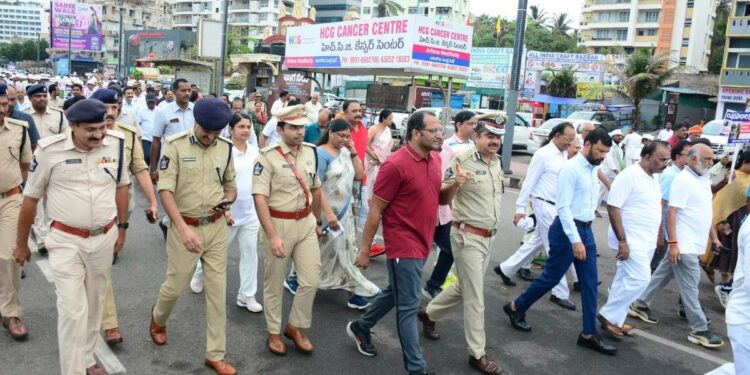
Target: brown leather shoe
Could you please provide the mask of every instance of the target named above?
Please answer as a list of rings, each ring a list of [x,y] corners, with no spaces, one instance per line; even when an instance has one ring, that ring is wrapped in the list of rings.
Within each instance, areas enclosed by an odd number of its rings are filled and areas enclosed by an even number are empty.
[[[236,375],[236,369],[229,363],[224,359],[216,361],[208,360],[210,359],[205,359],[205,365],[212,368],[218,375]]]
[[[269,351],[277,355],[284,355],[287,353],[287,349],[283,339],[280,334],[272,334],[268,333],[267,343]]]
[[[502,368],[496,362],[486,355],[485,355],[478,359],[475,358],[470,355],[469,358],[469,365],[477,370],[483,374],[490,375],[497,375],[503,372]]]
[[[609,337],[616,341],[621,341],[621,338],[624,334],[621,328],[610,322],[600,314],[597,314],[597,320],[599,320],[602,329],[607,333]]]
[[[22,340],[26,339],[28,333],[25,326],[19,318],[15,317],[2,317],[2,324],[9,332],[11,336],[14,340]]]
[[[417,316],[422,323],[423,327],[423,334],[425,338],[429,339],[434,341],[439,340],[439,334],[437,333],[435,328],[436,322],[429,319],[429,317],[425,311],[420,311]]]
[[[158,345],[162,345],[166,344],[167,339],[166,332],[166,327],[162,327],[157,324],[154,320],[153,315],[153,307],[152,307],[150,327],[150,334],[153,342]]]
[[[118,326],[114,328],[110,329],[104,331],[104,340],[107,344],[110,347],[123,342],[123,338]]]
[[[284,332],[284,336],[293,341],[293,342],[297,349],[304,353],[310,353],[315,349],[309,340],[305,335],[304,330],[293,326],[290,324],[288,324]]]
[[[86,369],[86,375],[109,375],[107,371],[99,366],[100,365],[96,364]]]

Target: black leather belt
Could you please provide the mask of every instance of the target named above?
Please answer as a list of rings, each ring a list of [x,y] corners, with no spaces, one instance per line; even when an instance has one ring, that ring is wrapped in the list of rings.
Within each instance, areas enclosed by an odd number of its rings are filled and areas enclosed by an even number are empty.
[[[592,225],[592,221],[582,221],[573,219],[576,225],[581,227],[586,228],[590,227]]]
[[[547,203],[553,205],[553,206],[557,204],[556,203],[552,201],[548,200],[538,197],[534,197],[535,199],[542,200],[542,201]]]

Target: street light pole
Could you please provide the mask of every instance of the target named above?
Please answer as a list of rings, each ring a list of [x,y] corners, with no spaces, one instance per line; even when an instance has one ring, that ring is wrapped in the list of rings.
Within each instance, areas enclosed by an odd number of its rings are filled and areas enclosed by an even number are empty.
[[[121,6],[119,9],[119,32],[118,39],[119,37],[118,48],[118,80],[122,81],[123,69],[123,9]]]
[[[40,34],[37,34],[36,47],[36,73],[39,73],[40,69],[39,65],[40,63],[40,43],[41,41]]]
[[[68,75],[70,76],[72,73],[72,53],[71,42],[72,26],[70,22],[68,22],[68,52],[67,50],[68,58]]]
[[[511,83],[508,98],[507,118],[505,129],[505,136],[503,141],[502,162],[503,171],[507,174],[511,174],[510,166],[513,144],[513,138],[517,106],[520,68],[523,51],[523,46],[528,0],[518,0],[518,9],[517,14],[513,56],[511,74]]]
[[[221,55],[219,71],[219,76],[217,81],[218,85],[218,89],[215,91],[218,95],[222,95],[224,92],[224,78],[227,48],[227,42],[228,14],[229,0],[224,0],[223,5],[222,37],[221,51]]]

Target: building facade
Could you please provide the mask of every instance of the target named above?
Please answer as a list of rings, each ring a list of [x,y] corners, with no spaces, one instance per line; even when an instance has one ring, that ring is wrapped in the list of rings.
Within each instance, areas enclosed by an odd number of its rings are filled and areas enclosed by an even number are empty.
[[[28,0],[12,1],[0,0],[0,43],[6,43],[18,40],[27,39],[35,39],[41,36],[49,41],[49,10],[50,2],[42,0]]]
[[[206,0],[202,1],[182,0],[168,0],[172,6],[172,27],[181,30],[186,30],[197,31],[198,19],[211,20],[221,20],[222,8],[222,0]]]
[[[727,23],[725,52],[719,79],[719,91],[716,118],[721,119],[727,110],[746,111],[747,102],[750,97],[750,0],[733,0],[732,5]]]
[[[396,2],[404,8],[403,14],[412,15],[421,15],[458,24],[465,24],[469,17],[469,0],[405,0]],[[362,4],[359,12],[362,19],[376,18],[378,15],[378,5],[377,1],[369,0],[362,0]]]
[[[309,0],[309,5],[315,8],[317,13],[316,18],[316,23],[328,23],[344,21],[346,16],[351,11],[353,7],[357,10],[359,10],[359,16],[362,17],[361,7],[364,1],[360,0]]]
[[[291,13],[295,2],[291,0],[277,1],[279,0],[230,0],[229,9],[228,11],[229,15],[228,23],[230,32],[236,32],[248,37],[253,41],[261,40],[269,35],[275,35],[278,31],[278,19],[282,17],[281,13]],[[303,0],[302,3],[306,13],[309,9],[309,5],[307,0]]]
[[[585,0],[582,10],[580,42],[594,54],[606,49],[621,47],[628,53],[640,48],[654,48],[658,51],[669,51],[674,65],[685,66],[688,71],[702,72],[707,70],[716,12],[716,2],[712,0]]]

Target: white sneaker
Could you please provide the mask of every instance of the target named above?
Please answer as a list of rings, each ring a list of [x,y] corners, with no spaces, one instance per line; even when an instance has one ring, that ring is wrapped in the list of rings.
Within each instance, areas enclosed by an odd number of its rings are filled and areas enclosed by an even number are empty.
[[[730,293],[728,293],[722,290],[722,286],[720,285],[716,285],[714,289],[717,296],[718,297],[721,304],[725,309],[726,307],[728,302],[729,296]]]
[[[190,287],[193,293],[198,294],[202,293],[204,288],[204,282],[203,278],[199,278],[193,277],[190,283]]]
[[[245,297],[244,299],[240,298],[237,299],[237,305],[240,307],[245,308],[249,311],[255,313],[262,312],[263,308],[261,304],[256,301],[255,297]]]

